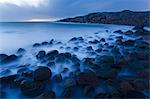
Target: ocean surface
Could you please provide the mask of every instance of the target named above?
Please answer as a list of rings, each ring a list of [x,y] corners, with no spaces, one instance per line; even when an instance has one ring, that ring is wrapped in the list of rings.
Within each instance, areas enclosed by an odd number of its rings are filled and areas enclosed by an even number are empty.
[[[50,22],[1,22],[0,25],[0,53],[14,53],[17,49],[21,47],[24,48],[30,47],[32,45],[37,42],[49,41],[49,40],[53,39],[64,42],[68,41],[70,38],[75,37],[84,36],[88,36],[92,35],[97,32],[100,32],[101,36],[102,37],[106,37],[109,35],[106,33],[106,30],[110,30],[107,32],[111,33],[114,29],[115,30],[119,29],[126,30],[132,27],[131,26],[117,25],[99,24],[87,24],[69,23]]]

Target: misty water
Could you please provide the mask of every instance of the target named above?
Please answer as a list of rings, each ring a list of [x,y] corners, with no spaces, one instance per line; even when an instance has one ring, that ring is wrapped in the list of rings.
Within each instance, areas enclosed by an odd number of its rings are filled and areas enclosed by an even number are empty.
[[[33,70],[38,66],[46,66],[46,64],[42,63],[37,60],[35,56],[40,50],[44,50],[48,52],[52,50],[57,50],[61,53],[62,52],[70,52],[71,54],[75,54],[81,60],[86,57],[95,57],[95,56],[86,52],[86,48],[91,45],[95,51],[98,47],[99,46],[86,43],[78,43],[76,44],[68,42],[71,38],[76,37],[82,37],[84,38],[84,42],[88,42],[91,40],[105,38],[108,43],[113,45],[114,44],[114,40],[108,40],[111,38],[122,35],[123,34],[112,33],[117,30],[121,30],[124,32],[133,28],[133,26],[118,25],[100,24],[89,24],[69,23],[47,22],[3,22],[5,23],[0,23],[0,53],[9,54],[7,55],[14,54],[18,54],[16,53],[18,49],[19,48],[23,48],[27,51],[26,52],[19,60],[8,64],[1,65],[0,73],[0,77],[13,74],[16,74],[21,65],[29,66],[27,67],[32,70]],[[73,64],[69,62],[65,62],[67,63],[58,63],[57,62],[56,67],[50,67],[50,68],[52,72],[52,77],[56,74],[61,73],[62,69],[64,68],[68,68],[69,72],[64,74],[63,72],[62,75],[63,78],[68,77],[69,73],[74,71],[78,68],[74,68]],[[60,84],[56,84],[53,80],[49,86],[49,87],[55,91],[58,97],[62,93],[63,87],[64,86]],[[8,98],[19,98],[21,93],[18,89],[11,89],[7,88],[5,89],[8,93]],[[56,43],[55,45],[51,46],[51,45],[35,48],[34,49],[32,45],[35,43],[41,43],[45,41],[49,42],[49,41],[53,39],[54,39]],[[134,75],[127,70],[122,70],[124,71],[121,71],[120,75]],[[136,39],[136,37],[132,37],[124,35],[122,36],[126,39]],[[80,70],[82,71],[87,68],[81,65]],[[78,51],[71,49],[75,47],[81,48]],[[81,93],[77,91],[76,96],[81,96]],[[102,89],[96,89],[97,93],[98,92]],[[14,95],[10,94],[10,92],[14,92],[15,94]],[[105,50],[102,54],[101,55],[105,54]],[[10,71],[6,72],[9,68]],[[60,42],[62,43],[57,43]]]

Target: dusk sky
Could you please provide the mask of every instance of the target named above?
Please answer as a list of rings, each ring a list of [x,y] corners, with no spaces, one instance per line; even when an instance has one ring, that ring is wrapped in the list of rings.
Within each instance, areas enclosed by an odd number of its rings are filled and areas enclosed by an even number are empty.
[[[106,12],[115,11],[127,10],[140,11],[150,11],[150,4],[149,0],[0,0],[0,21],[34,21],[39,20],[52,21],[58,19],[67,17],[71,17],[79,15],[83,15],[92,12],[103,12],[108,11]]]

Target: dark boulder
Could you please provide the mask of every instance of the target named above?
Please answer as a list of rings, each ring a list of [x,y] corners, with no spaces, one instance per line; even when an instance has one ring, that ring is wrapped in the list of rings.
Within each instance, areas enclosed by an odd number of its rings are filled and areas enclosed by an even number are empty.
[[[54,76],[54,80],[57,82],[61,82],[62,81],[62,77],[61,74],[58,74]]]
[[[22,94],[31,98],[32,97],[39,96],[42,92],[43,94],[43,92],[45,88],[44,84],[37,82],[30,81],[26,80],[24,80],[23,82],[22,80],[20,87],[21,85],[21,90]]]
[[[2,64],[9,63],[14,61],[18,59],[18,56],[17,56],[13,54],[9,56],[8,56],[1,61]]]
[[[100,81],[99,77],[97,76],[93,73],[87,73],[81,72],[83,73],[79,73],[79,75],[77,77],[77,84],[80,85],[88,85],[93,86],[97,85]],[[90,79],[89,80],[89,78],[90,78]]]
[[[77,39],[78,38],[74,37],[69,40],[70,41],[76,41]]]
[[[68,99],[72,97],[73,91],[73,87],[68,87],[64,89],[61,96],[62,99]]]
[[[15,79],[19,77],[19,75],[17,74],[13,75],[10,75],[5,77],[5,76],[0,78],[0,83],[3,84],[9,84],[13,83]]]
[[[94,60],[98,63],[106,64],[113,65],[114,63],[114,57],[109,55],[102,55],[104,56],[100,56],[96,57],[96,60]]]
[[[145,97],[145,96],[142,92],[136,91],[132,90],[134,91],[128,91],[126,95],[126,98],[130,98],[134,99],[132,98],[137,99],[137,98],[140,99],[144,99]]]
[[[48,66],[52,67],[55,66],[55,62],[48,62],[47,65]]]
[[[105,42],[105,39],[103,38],[99,41],[104,42]]]
[[[5,54],[0,54],[0,62],[7,57],[9,56]]]
[[[45,41],[40,44],[42,45],[48,45],[49,43]]]
[[[17,51],[18,54],[22,54],[26,52],[26,50],[22,48],[19,48]]]
[[[46,54],[46,58],[57,56],[59,53],[57,50],[53,50],[51,51]]]
[[[92,46],[88,46],[86,49],[88,50],[86,51],[93,51],[93,50]]]
[[[132,35],[133,33],[133,31],[129,30],[124,33],[127,35]]]
[[[38,47],[42,46],[38,43],[36,43],[32,45],[34,46],[32,47]]]
[[[52,74],[50,69],[48,67],[40,66],[34,71],[34,80],[37,81],[42,81],[49,80],[50,79]]]
[[[80,63],[80,59],[78,59],[76,55],[72,55],[71,59],[70,59],[74,64],[79,63]]]
[[[89,41],[90,44],[97,44],[101,42],[95,39],[94,41]]]
[[[74,51],[78,51],[80,49],[78,47],[74,47],[73,49]]]
[[[44,50],[41,50],[41,52],[40,50],[36,56],[37,59],[43,59],[45,57],[46,53]]]
[[[138,25],[134,27],[133,30],[145,29],[144,28],[144,26],[140,25]]]
[[[54,91],[47,91],[45,92],[38,97],[38,99],[55,99],[56,97],[56,95]]]
[[[128,41],[124,41],[123,44],[125,46],[134,46],[135,45],[135,41],[133,40],[126,40]]]
[[[122,33],[120,34],[124,33],[120,30],[116,30],[116,31],[113,32],[116,33]]]
[[[95,50],[98,54],[99,53],[102,51],[102,48],[99,48]]]

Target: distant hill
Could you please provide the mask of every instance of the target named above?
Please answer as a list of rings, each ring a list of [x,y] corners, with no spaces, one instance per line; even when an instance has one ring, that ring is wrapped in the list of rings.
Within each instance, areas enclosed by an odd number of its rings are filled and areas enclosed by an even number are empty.
[[[130,25],[139,25],[150,26],[150,11],[145,11],[135,12],[128,10],[123,10],[125,11],[117,12],[101,12],[91,13],[87,15],[83,16],[79,16],[72,18],[68,18],[60,20],[58,21],[61,22],[71,22],[86,23],[97,23],[101,24],[99,23],[106,24],[115,24]]]

